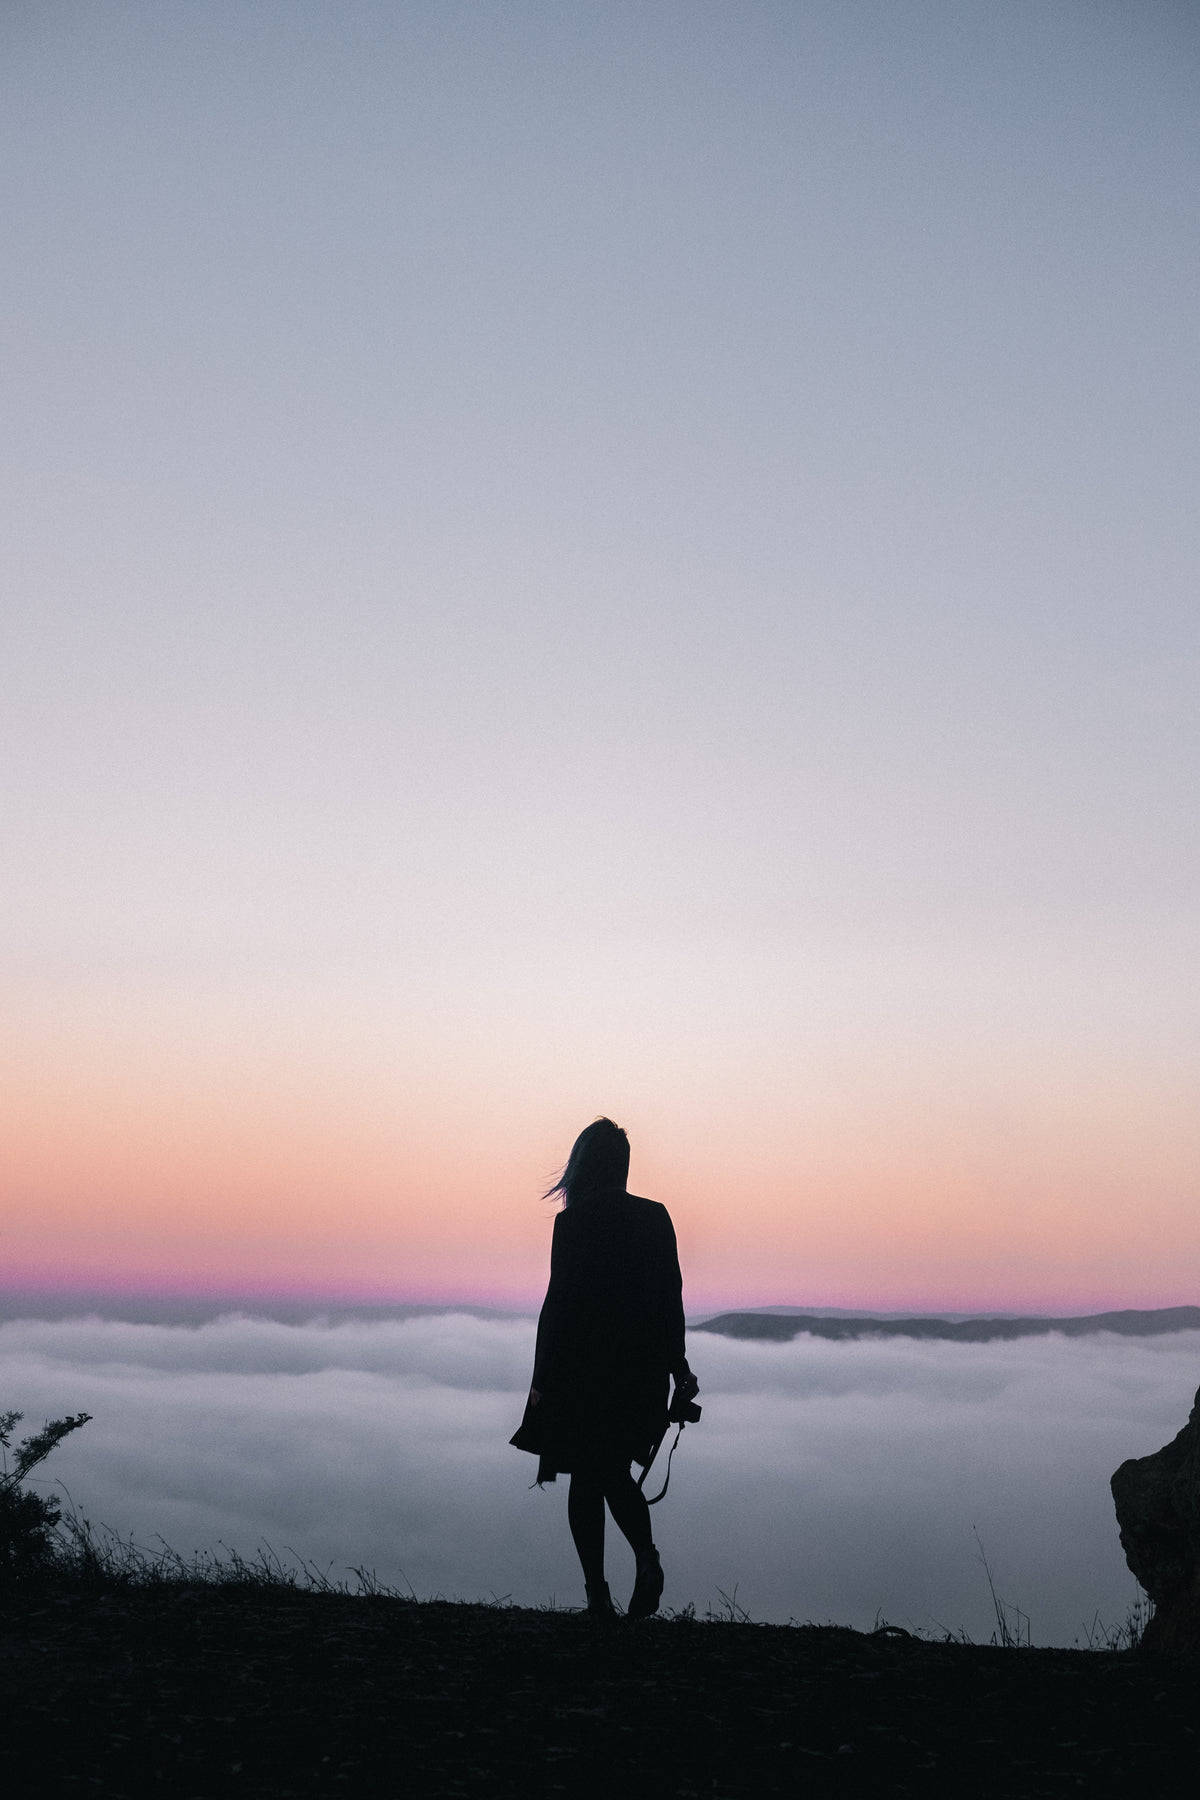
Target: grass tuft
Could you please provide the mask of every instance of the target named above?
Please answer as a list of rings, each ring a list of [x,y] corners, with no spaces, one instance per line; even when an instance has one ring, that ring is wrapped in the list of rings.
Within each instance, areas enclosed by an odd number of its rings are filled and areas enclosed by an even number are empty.
[[[1091,1622],[1082,1628],[1082,1640],[1076,1637],[1075,1648],[1107,1652],[1135,1651],[1140,1648],[1147,1627],[1154,1613],[1153,1603],[1144,1590],[1138,1588],[1123,1620],[1113,1626],[1107,1625],[1097,1610]]]

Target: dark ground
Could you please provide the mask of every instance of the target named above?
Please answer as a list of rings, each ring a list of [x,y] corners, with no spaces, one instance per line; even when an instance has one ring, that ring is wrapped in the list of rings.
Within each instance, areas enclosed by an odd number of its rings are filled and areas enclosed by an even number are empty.
[[[170,1800],[223,1796],[409,1795],[822,1796],[954,1794],[964,1796],[1132,1795],[1158,1797],[1200,1794],[1200,1658],[1155,1661],[1132,1653],[987,1648],[872,1637],[833,1627],[780,1627],[665,1619],[598,1627],[581,1615],[335,1594],[166,1584],[111,1593],[46,1593],[4,1602],[0,1622],[0,1784],[12,1799],[156,1794]]]

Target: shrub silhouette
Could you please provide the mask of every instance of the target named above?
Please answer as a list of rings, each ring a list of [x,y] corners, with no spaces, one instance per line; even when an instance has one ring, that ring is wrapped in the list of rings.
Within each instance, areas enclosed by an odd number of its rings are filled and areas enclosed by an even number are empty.
[[[46,1422],[42,1429],[13,1448],[10,1434],[23,1416],[18,1410],[0,1414],[0,1582],[10,1582],[43,1570],[54,1556],[53,1532],[61,1516],[56,1497],[39,1495],[23,1485],[30,1472],[71,1432],[89,1422],[91,1416],[85,1412]]]

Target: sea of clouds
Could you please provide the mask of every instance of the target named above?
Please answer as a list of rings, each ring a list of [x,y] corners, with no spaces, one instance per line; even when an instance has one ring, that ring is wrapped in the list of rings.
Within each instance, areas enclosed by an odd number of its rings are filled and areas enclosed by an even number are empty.
[[[1200,1378],[1200,1332],[1139,1341],[1106,1335],[970,1345],[884,1340],[745,1343],[693,1332],[688,1351],[702,1383],[703,1422],[684,1433],[669,1494],[653,1516],[667,1574],[666,1607],[720,1608],[725,1593],[760,1621],[831,1621],[868,1628],[881,1617],[912,1629],[963,1631],[986,1643],[995,1625],[980,1544],[1001,1597],[1029,1614],[1035,1644],[1083,1642],[1096,1614],[1115,1625],[1137,1595],[1119,1546],[1107,1481],[1119,1461],[1157,1449],[1184,1425]],[[183,1553],[225,1544],[251,1555],[262,1542],[342,1576],[356,1564],[415,1594],[577,1606],[584,1596],[566,1525],[566,1482],[531,1490],[535,1464],[506,1443],[520,1418],[532,1360],[534,1321],[445,1313],[387,1321],[290,1324],[231,1314],[194,1327],[86,1318],[0,1323],[0,1409],[21,1408],[27,1429],[69,1411],[95,1415],[44,1467],[88,1518],[151,1546],[159,1536]],[[610,1524],[610,1580],[622,1598],[633,1574],[628,1549]]]

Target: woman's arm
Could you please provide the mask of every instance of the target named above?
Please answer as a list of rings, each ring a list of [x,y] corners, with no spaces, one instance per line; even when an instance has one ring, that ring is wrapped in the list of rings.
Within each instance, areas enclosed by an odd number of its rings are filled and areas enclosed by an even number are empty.
[[[573,1299],[573,1258],[571,1252],[569,1227],[564,1226],[564,1215],[561,1211],[555,1218],[552,1242],[550,1280],[538,1321],[532,1389],[539,1397],[554,1380],[554,1367],[561,1349],[566,1323]]]
[[[685,1351],[685,1323],[682,1299],[682,1280],[674,1227],[666,1208],[661,1206],[662,1222],[662,1243],[660,1253],[660,1276],[664,1339],[668,1368],[675,1377],[690,1376]]]

